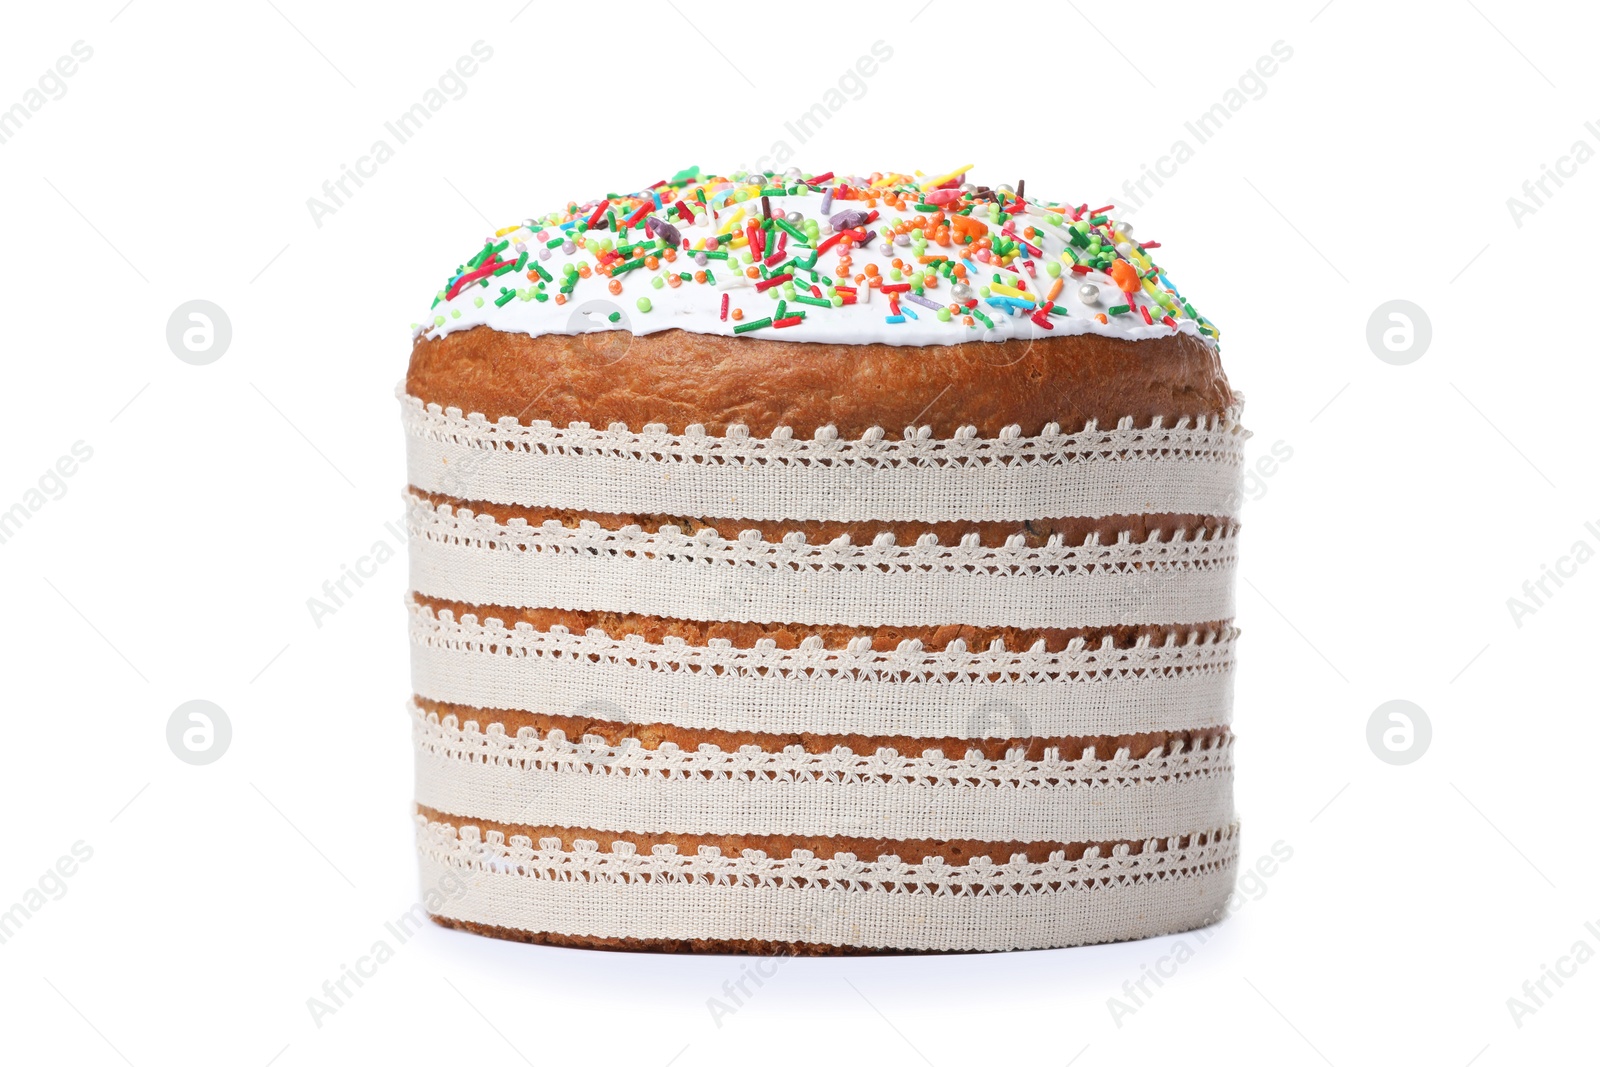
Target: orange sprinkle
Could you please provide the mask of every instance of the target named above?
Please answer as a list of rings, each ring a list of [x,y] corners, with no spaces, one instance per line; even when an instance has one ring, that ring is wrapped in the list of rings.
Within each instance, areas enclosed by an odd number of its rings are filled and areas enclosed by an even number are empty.
[[[622,284],[620,280],[613,278],[608,285],[609,292],[613,295],[619,295],[622,290]]]
[[[706,283],[707,276],[704,271],[696,271],[694,274],[694,279],[697,283],[702,284]]]
[[[1048,291],[1046,297],[1046,301],[1053,301],[1058,297],[1064,286],[1064,282],[1061,277],[1057,277]]]
[[[1095,318],[1102,324],[1107,324],[1108,322],[1107,316],[1103,313],[1095,314]]]
[[[677,250],[670,248],[665,250],[664,255],[665,259],[669,262],[675,261],[677,257]]]
[[[753,266],[746,269],[746,276],[753,279],[760,277],[760,270]]]
[[[567,294],[557,293],[555,299],[556,303],[560,305],[567,303]]]
[[[646,258],[645,262],[646,268],[653,271],[659,268],[659,260],[655,255],[651,255]]]
[[[731,316],[735,321],[742,320],[744,316],[743,310],[736,308],[731,311]]]
[[[1140,278],[1137,270],[1129,261],[1119,259],[1112,264],[1112,278],[1120,290],[1125,293],[1135,293],[1141,288]]]
[[[681,285],[681,280],[678,274],[669,272],[666,276],[667,284],[674,289]]]

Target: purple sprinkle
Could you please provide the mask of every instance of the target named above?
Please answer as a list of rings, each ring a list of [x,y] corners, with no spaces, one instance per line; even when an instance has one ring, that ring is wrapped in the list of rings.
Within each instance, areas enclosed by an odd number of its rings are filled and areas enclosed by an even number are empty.
[[[853,229],[858,227],[867,221],[868,213],[858,210],[846,210],[831,216],[829,220],[835,230]]]
[[[907,292],[909,293],[902,294],[902,298],[909,301],[932,310],[937,311],[943,306],[930,300],[919,294]]]
[[[833,202],[833,190],[831,185],[826,191],[821,204],[820,214],[825,216],[828,214]]]
[[[652,236],[665,241],[669,247],[677,248],[681,245],[681,234],[677,228],[653,216],[647,216],[645,220],[645,230]]]

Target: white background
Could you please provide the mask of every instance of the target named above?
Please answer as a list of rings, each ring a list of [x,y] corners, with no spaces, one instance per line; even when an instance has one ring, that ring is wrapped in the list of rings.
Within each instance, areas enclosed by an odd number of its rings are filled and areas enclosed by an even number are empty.
[[[1600,962],[1586,963],[1518,1027],[1506,1002],[1581,939],[1600,951],[1594,815],[1596,560],[1515,625],[1506,601],[1581,540],[1600,548],[1595,470],[1593,276],[1600,162],[1583,166],[1518,226],[1505,201],[1593,131],[1595,13],[1578,5],[1337,0],[1242,4],[833,5],[401,3],[357,9],[295,1],[105,3],[9,6],[0,47],[0,107],[10,107],[79,39],[94,55],[0,149],[5,412],[0,511],[16,503],[80,439],[94,454],[0,551],[6,688],[0,910],[19,902],[79,840],[94,853],[0,950],[0,1055],[12,1062],[289,1065],[370,1062],[706,1064],[772,1062],[1103,1064],[1162,1056],[1174,1062],[1507,1064],[1590,1058]],[[305,601],[388,533],[404,481],[395,387],[408,357],[407,326],[485,230],[604,191],[637,188],[686,166],[751,167],[781,139],[808,171],[958,167],[989,184],[1024,177],[1039,196],[1104,202],[1183,137],[1195,153],[1130,219],[1184,292],[1217,324],[1258,454],[1292,448],[1246,507],[1238,801],[1249,862],[1282,841],[1294,855],[1134,1012],[1114,1018],[1108,1001],[1190,938],[995,956],[790,961],[719,1027],[706,1006],[746,961],[553,950],[426,929],[319,1028],[305,1003],[414,902],[402,561],[394,560],[318,629]],[[305,205],[481,38],[495,53],[423,130],[318,228]],[[217,702],[233,721],[232,747],[209,767],[180,763],[164,740],[172,709],[195,697]],[[232,346],[209,367],[180,363],[164,339],[171,311],[195,297],[217,302],[232,320]],[[1398,697],[1426,709],[1434,740],[1417,763],[1390,767],[1368,749],[1365,724],[1378,704]],[[1382,363],[1365,341],[1368,316],[1397,297],[1426,310],[1433,342],[1410,366]],[[784,129],[880,39],[894,56],[804,145]],[[1294,53],[1205,145],[1184,130],[1281,39]]]

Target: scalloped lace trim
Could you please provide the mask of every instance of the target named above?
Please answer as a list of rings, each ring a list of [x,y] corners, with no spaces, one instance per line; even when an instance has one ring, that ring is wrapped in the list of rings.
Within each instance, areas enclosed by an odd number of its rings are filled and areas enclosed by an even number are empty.
[[[633,634],[618,640],[597,629],[575,634],[558,625],[545,632],[523,622],[510,629],[498,621],[409,603],[414,691],[425,698],[461,705],[736,731],[950,737],[1092,736],[1208,727],[1227,724],[1238,632],[1169,634],[1163,644],[1143,639],[1121,650],[1108,637],[1096,648],[1077,638],[1057,653],[1036,646],[1010,652],[998,638],[988,649],[970,650],[960,638],[936,652],[908,640],[894,650],[874,651],[868,638],[854,638],[846,648],[827,649],[815,635],[786,651],[765,638],[744,649],[718,638],[698,646],[673,637],[655,644]]]
[[[729,751],[707,744],[688,751],[668,742],[648,749],[632,738],[612,746],[595,736],[573,743],[559,730],[543,736],[528,727],[509,737],[498,723],[481,732],[477,723],[413,711],[417,801],[431,809],[506,824],[583,826],[615,831],[955,840],[960,839],[1041,841],[1126,840],[1228,822],[1233,817],[1231,739],[1192,749],[1178,746],[1133,760],[1124,749],[1105,759],[1091,751],[1073,760],[1048,749],[1042,759],[990,759],[975,751],[953,760],[934,748],[914,757],[886,748],[860,755],[843,746],[815,754],[793,745],[771,752],[751,745]]]
[[[1238,511],[1238,480],[1246,434],[1233,411],[1224,417],[1180,418],[1170,427],[1159,417],[1142,429],[1125,417],[1111,430],[1091,422],[1079,433],[1065,433],[1053,422],[1037,437],[1025,437],[1015,425],[988,439],[967,426],[948,439],[935,439],[928,428],[908,427],[903,440],[889,440],[880,428],[848,441],[826,426],[806,442],[782,426],[763,439],[736,425],[718,438],[693,425],[681,436],[652,423],[638,433],[619,423],[600,430],[580,422],[561,429],[541,421],[524,425],[509,417],[494,422],[401,393],[410,480],[416,488],[461,499],[628,514],[653,513],[750,519],[943,521],[1164,513],[1224,515]]]
[[[1156,783],[1212,777],[1232,772],[1232,736],[1219,736],[1205,744],[1187,749],[1181,740],[1134,759],[1125,747],[1101,759],[1091,746],[1077,759],[1061,759],[1058,749],[1048,747],[1038,761],[1024,758],[1019,748],[1002,760],[987,759],[977,748],[954,760],[935,747],[912,757],[887,747],[861,755],[842,745],[816,754],[794,744],[772,752],[750,744],[731,751],[706,743],[688,751],[669,741],[650,748],[631,737],[614,746],[595,734],[572,743],[559,728],[544,735],[526,725],[512,735],[497,721],[481,728],[479,721],[423,711],[413,705],[414,737],[419,752],[445,760],[528,771],[552,771],[671,780],[731,780],[772,783],[895,784],[968,790],[1020,789],[1121,790]]]
[[[1080,546],[1069,546],[1057,534],[1045,546],[1027,547],[1019,537],[1004,546],[982,546],[973,535],[956,545],[939,545],[928,534],[915,545],[898,546],[886,532],[869,545],[853,545],[845,538],[811,546],[798,531],[771,543],[752,530],[729,539],[708,528],[686,537],[673,525],[648,534],[635,525],[612,531],[588,521],[573,529],[553,520],[535,526],[517,518],[506,522],[407,494],[413,586],[431,596],[462,602],[622,611],[710,620],[885,625],[966,624],[1035,627],[1197,623],[1232,617],[1236,539],[1233,530],[1189,539],[1180,529],[1168,540],[1133,541],[1127,534],[1105,545],[1093,534]]]
[[[1229,865],[1237,856],[1237,825],[1196,833],[1194,842],[1182,846],[1182,836],[1147,840],[1136,855],[1126,843],[1106,849],[1091,845],[1078,860],[1055,851],[1042,863],[1018,853],[1002,864],[980,855],[963,864],[948,864],[939,856],[908,864],[892,854],[865,861],[845,851],[825,860],[808,850],[794,849],[788,858],[770,857],[761,850],[743,850],[739,856],[726,856],[717,846],[700,846],[695,853],[681,853],[674,844],[657,844],[646,855],[629,842],[613,841],[609,852],[601,852],[595,840],[576,840],[569,851],[558,838],[532,839],[466,824],[458,827],[417,816],[419,852],[438,862],[466,870],[569,882],[681,885],[693,884],[771,888],[826,888],[852,892],[973,896],[1050,894],[1125,888],[1151,882],[1195,877]]]

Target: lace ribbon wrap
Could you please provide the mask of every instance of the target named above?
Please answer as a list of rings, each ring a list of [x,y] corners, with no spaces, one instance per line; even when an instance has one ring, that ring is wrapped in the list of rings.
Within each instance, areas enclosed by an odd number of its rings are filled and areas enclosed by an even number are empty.
[[[1150,936],[1214,922],[1232,889],[1238,842],[1232,803],[1235,523],[1244,437],[1236,415],[1119,425],[935,438],[923,427],[844,440],[827,427],[802,440],[781,427],[765,438],[729,431],[493,421],[401,394],[407,457],[418,857],[440,920],[505,934],[873,950],[962,951],[1053,947]],[[554,610],[832,634],[745,643],[528,624],[518,614]],[[972,535],[825,539],[740,529],[739,523],[1016,523],[1019,533],[997,544]],[[1153,530],[1144,536],[1023,537],[1027,522],[1166,515],[1219,518],[1209,531]],[[1086,639],[883,644],[875,630],[964,627],[1008,631],[1102,631]],[[513,516],[519,508],[692,518],[690,529],[587,520],[530,522]],[[773,838],[810,845],[768,852]]]

